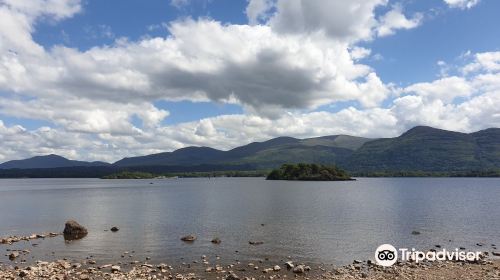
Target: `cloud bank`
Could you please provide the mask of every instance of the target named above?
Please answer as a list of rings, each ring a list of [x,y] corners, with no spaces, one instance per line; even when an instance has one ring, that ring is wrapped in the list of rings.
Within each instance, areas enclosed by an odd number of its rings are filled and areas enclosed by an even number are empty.
[[[190,145],[210,146],[226,149],[249,142],[284,135],[307,137],[341,133],[372,137],[393,136],[414,125],[425,124],[443,128],[467,131],[499,125],[498,101],[500,60],[497,52],[472,55],[459,74],[400,88],[383,82],[374,69],[363,63],[363,59],[370,56],[370,50],[358,45],[403,30],[415,28],[422,24],[422,14],[405,15],[402,5],[390,5],[387,0],[348,1],[250,0],[247,7],[248,25],[225,24],[209,18],[177,20],[168,24],[169,36],[136,40],[118,39],[111,45],[97,46],[85,51],[59,45],[47,49],[33,40],[36,23],[48,20],[57,22],[76,15],[84,9],[79,1],[46,0],[0,1],[0,113],[7,116],[48,121],[54,126],[28,130],[18,125],[9,126],[0,121],[0,139],[5,147],[0,153],[0,161],[40,154],[55,153],[74,158],[114,161],[126,155],[137,155],[171,150]],[[203,101],[240,104],[245,110],[245,114],[218,116],[197,121],[167,126],[162,123],[171,113],[154,105],[159,100],[196,102]],[[331,112],[321,109],[340,102],[353,102],[359,105]],[[382,7],[388,11],[378,15],[375,10]],[[186,1],[173,1],[179,5]]]

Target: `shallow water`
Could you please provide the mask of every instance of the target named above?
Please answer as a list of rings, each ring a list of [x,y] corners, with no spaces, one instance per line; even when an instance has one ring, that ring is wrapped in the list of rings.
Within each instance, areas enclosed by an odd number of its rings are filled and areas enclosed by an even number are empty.
[[[0,180],[0,237],[47,232],[62,231],[65,220],[74,219],[89,228],[89,235],[84,239],[68,243],[60,237],[32,241],[37,247],[21,241],[14,246],[0,245],[0,261],[9,263],[5,256],[7,248],[26,248],[32,251],[28,259],[74,258],[79,259],[92,255],[102,263],[119,260],[124,251],[134,252],[134,258],[151,257],[154,262],[179,262],[196,259],[203,255],[211,256],[218,255],[225,259],[254,260],[266,257],[281,259],[291,255],[292,259],[318,263],[345,264],[355,259],[371,259],[377,246],[388,242],[397,247],[428,249],[437,244],[449,249],[463,246],[469,249],[485,249],[474,246],[479,242],[500,245],[500,178],[360,178],[356,181],[342,182],[302,182],[268,181],[261,178],[134,180],[64,179],[30,179]],[[198,235],[198,240],[191,244],[180,241],[180,237],[190,233]],[[253,246],[248,244],[249,240],[264,241],[263,245]],[[219,237],[223,244],[215,245],[210,242],[213,237]],[[121,231],[114,233],[105,230],[117,225]],[[421,235],[411,235],[414,230],[420,231]]]

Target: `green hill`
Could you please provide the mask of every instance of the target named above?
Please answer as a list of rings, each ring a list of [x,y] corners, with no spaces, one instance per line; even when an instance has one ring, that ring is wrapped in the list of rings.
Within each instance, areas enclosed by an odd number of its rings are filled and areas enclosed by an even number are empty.
[[[440,172],[482,170],[500,168],[500,129],[491,129],[469,134],[442,130],[429,127],[418,126],[395,138],[380,139],[368,142],[352,154],[350,158],[342,165],[349,170],[366,172],[383,171],[425,171]]]

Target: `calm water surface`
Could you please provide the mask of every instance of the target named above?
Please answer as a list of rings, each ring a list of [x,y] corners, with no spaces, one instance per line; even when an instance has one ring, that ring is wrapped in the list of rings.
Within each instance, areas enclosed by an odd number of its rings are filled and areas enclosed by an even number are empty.
[[[89,228],[89,235],[81,240],[65,244],[62,237],[32,241],[40,245],[34,247],[22,241],[13,247],[32,250],[27,260],[59,258],[81,258],[92,255],[102,262],[117,261],[124,251],[133,251],[136,258],[151,257],[154,262],[178,262],[195,259],[204,254],[208,256],[218,255],[228,259],[251,260],[267,257],[278,259],[290,256],[295,260],[344,264],[356,259],[371,259],[377,245],[388,243],[401,247],[428,249],[437,244],[453,249],[460,246],[476,250],[475,243],[500,244],[500,179],[478,178],[363,178],[350,182],[299,182],[269,181],[259,178],[220,178],[216,179],[119,180],[81,179],[32,179],[0,180],[0,236],[23,235],[45,232],[62,231],[65,220],[74,219]],[[192,244],[183,243],[179,238],[190,233],[198,235],[198,240]],[[5,255],[7,247],[0,245],[0,261],[7,262]],[[254,246],[247,244],[249,240],[264,241],[264,245]],[[214,237],[222,238],[222,244],[214,245],[209,242]],[[117,225],[121,230],[115,234],[106,230]],[[421,235],[411,235],[412,230],[419,230]]]

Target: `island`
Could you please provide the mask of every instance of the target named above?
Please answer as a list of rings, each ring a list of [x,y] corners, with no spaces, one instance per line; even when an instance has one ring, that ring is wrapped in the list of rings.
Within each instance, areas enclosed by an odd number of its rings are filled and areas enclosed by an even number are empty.
[[[286,180],[309,181],[343,181],[356,180],[351,178],[348,173],[343,170],[336,167],[337,166],[332,166],[313,164],[300,163],[298,164],[284,164],[278,169],[272,170],[268,175],[266,179],[269,180]]]
[[[157,177],[156,175],[150,173],[144,172],[128,171],[124,171],[122,172],[116,173],[101,177],[103,178],[101,179],[153,179]]]

